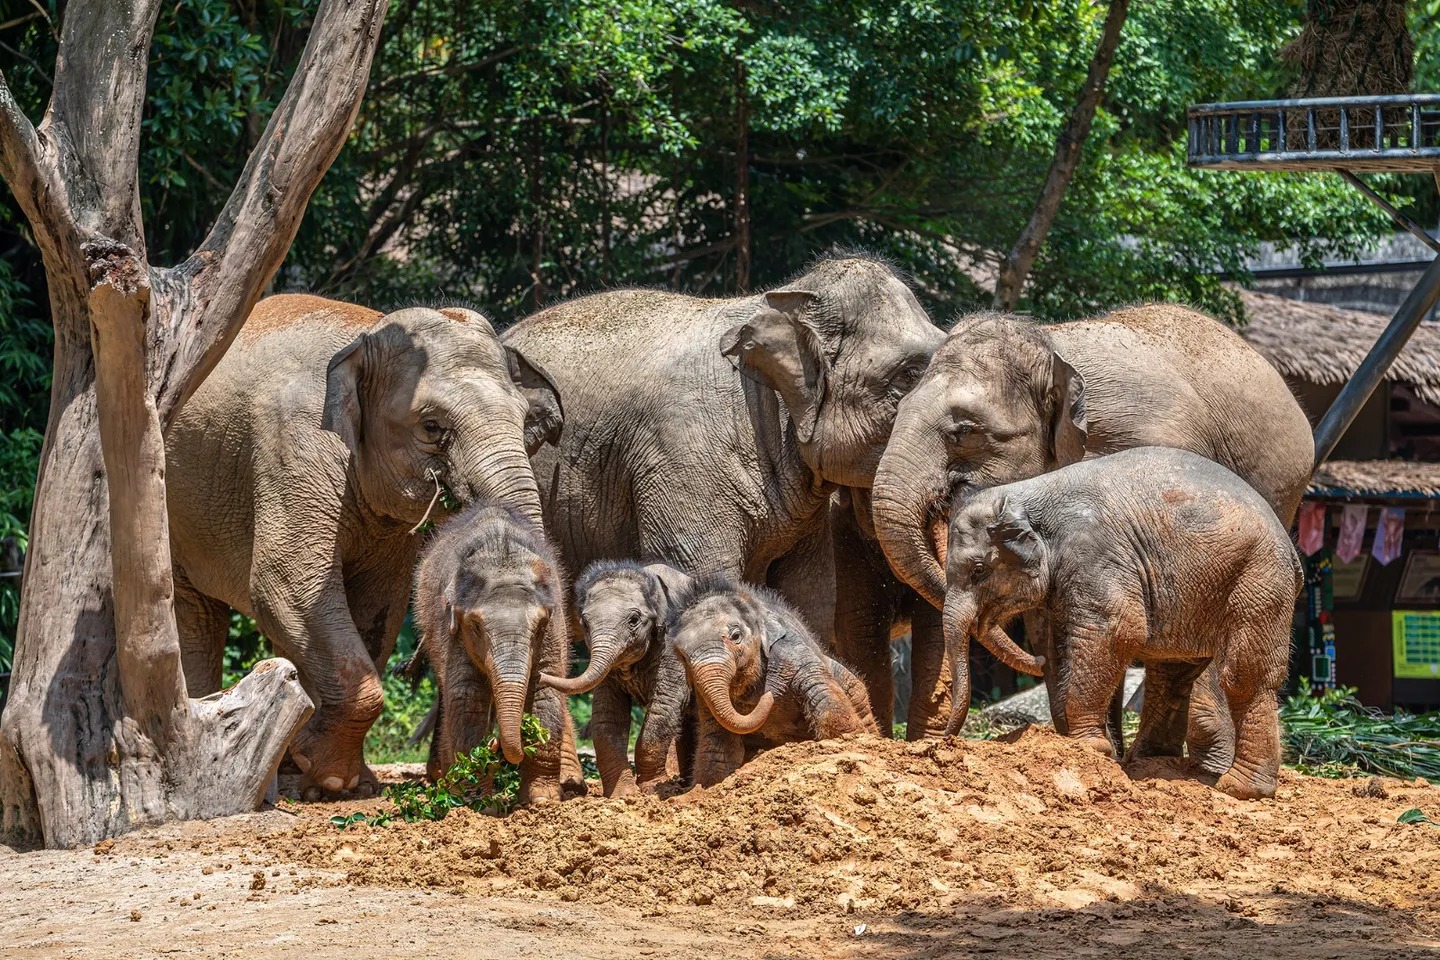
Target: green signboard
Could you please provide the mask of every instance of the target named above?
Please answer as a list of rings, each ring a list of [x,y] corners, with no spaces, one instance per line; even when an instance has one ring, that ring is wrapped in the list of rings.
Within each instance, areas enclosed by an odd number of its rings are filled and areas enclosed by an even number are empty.
[[[1392,614],[1394,664],[1393,675],[1398,678],[1440,679],[1440,611],[1394,610]]]

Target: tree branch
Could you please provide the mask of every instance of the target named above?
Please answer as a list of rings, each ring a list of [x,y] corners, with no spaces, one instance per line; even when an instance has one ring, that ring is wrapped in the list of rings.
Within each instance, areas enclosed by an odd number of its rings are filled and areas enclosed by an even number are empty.
[[[0,174],[10,187],[27,218],[33,223],[39,221],[38,199],[44,188],[43,179],[44,163],[41,146],[37,132],[14,98],[2,72],[0,72]]]
[[[107,238],[128,247],[143,261],[145,257],[138,179],[139,148],[150,44],[160,4],[159,0],[71,0],[63,19],[48,124],[56,137],[59,175],[65,183],[82,233]]]
[[[1100,101],[1127,13],[1129,0],[1111,0],[1100,40],[1073,110],[1057,142],[1051,166],[1030,218],[1003,262],[996,282],[994,306],[1002,311],[1015,309],[1036,257],[1048,234],[1079,161],[1082,149]]]
[[[250,158],[238,184],[200,249],[174,272],[190,289],[182,293],[179,285],[167,285],[165,296],[194,296],[194,310],[168,312],[184,325],[167,336],[169,356],[157,354],[151,370],[161,420],[167,427],[180,406],[220,359],[290,248],[311,195],[343,145],[362,99],[388,0],[322,0],[295,75]]]

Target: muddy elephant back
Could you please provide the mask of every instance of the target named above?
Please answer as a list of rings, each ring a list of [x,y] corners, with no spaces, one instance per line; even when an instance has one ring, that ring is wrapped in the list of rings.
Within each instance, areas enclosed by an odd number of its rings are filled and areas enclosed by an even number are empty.
[[[1095,320],[1063,325],[1081,336],[1105,336],[1105,326],[1124,328],[1123,364],[1134,366],[1133,377],[1157,384],[1157,389],[1174,389],[1162,385],[1182,382],[1195,409],[1189,411],[1190,436],[1172,444],[1221,462],[1257,490],[1287,528],[1293,520],[1312,471],[1314,447],[1309,419],[1278,370],[1254,347],[1228,326],[1200,311],[1171,304],[1151,304],[1119,309]]]

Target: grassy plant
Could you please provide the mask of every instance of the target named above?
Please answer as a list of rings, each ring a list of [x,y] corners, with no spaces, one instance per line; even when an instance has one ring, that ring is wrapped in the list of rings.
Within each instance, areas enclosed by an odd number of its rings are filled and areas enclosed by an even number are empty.
[[[398,815],[408,822],[443,819],[450,810],[462,807],[484,812],[507,813],[517,804],[521,776],[519,767],[505,761],[497,739],[492,739],[458,758],[445,774],[434,784],[410,781],[387,787],[386,794],[394,804]],[[527,758],[533,756],[538,746],[546,742],[549,733],[532,714],[524,714],[521,730],[523,750]]]
[[[1381,775],[1407,779],[1423,777],[1432,781],[1440,780],[1440,712],[1415,715],[1402,712],[1387,714],[1357,702],[1354,688],[1341,688],[1313,697],[1308,683],[1302,680],[1299,692],[1285,701],[1280,710],[1287,763],[1308,774],[1330,777]]]

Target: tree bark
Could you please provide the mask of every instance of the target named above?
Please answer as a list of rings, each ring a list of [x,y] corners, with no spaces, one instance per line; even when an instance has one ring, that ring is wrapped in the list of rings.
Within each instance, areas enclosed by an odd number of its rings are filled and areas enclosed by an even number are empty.
[[[1127,13],[1129,0],[1111,0],[1099,43],[1074,107],[1057,142],[1053,159],[1040,194],[1029,220],[1000,266],[993,301],[997,309],[1009,311],[1015,309],[1039,251],[1051,228],[1078,163],[1100,101]]]
[[[363,92],[387,0],[323,0],[299,66],[225,208],[201,248],[177,268],[154,268],[146,261],[139,201],[138,155],[148,53],[160,0],[71,0],[65,11],[52,100],[40,128],[31,127],[0,76],[0,170],[30,222],[47,274],[56,344],[51,409],[36,491],[9,702],[0,721],[0,833],[9,844],[75,847],[164,820],[237,813],[257,806],[289,740],[313,710],[291,665],[282,660],[264,662],[232,689],[198,701],[189,699],[180,662],[165,493],[164,427],[222,356],[290,246],[311,193],[343,144]]]

